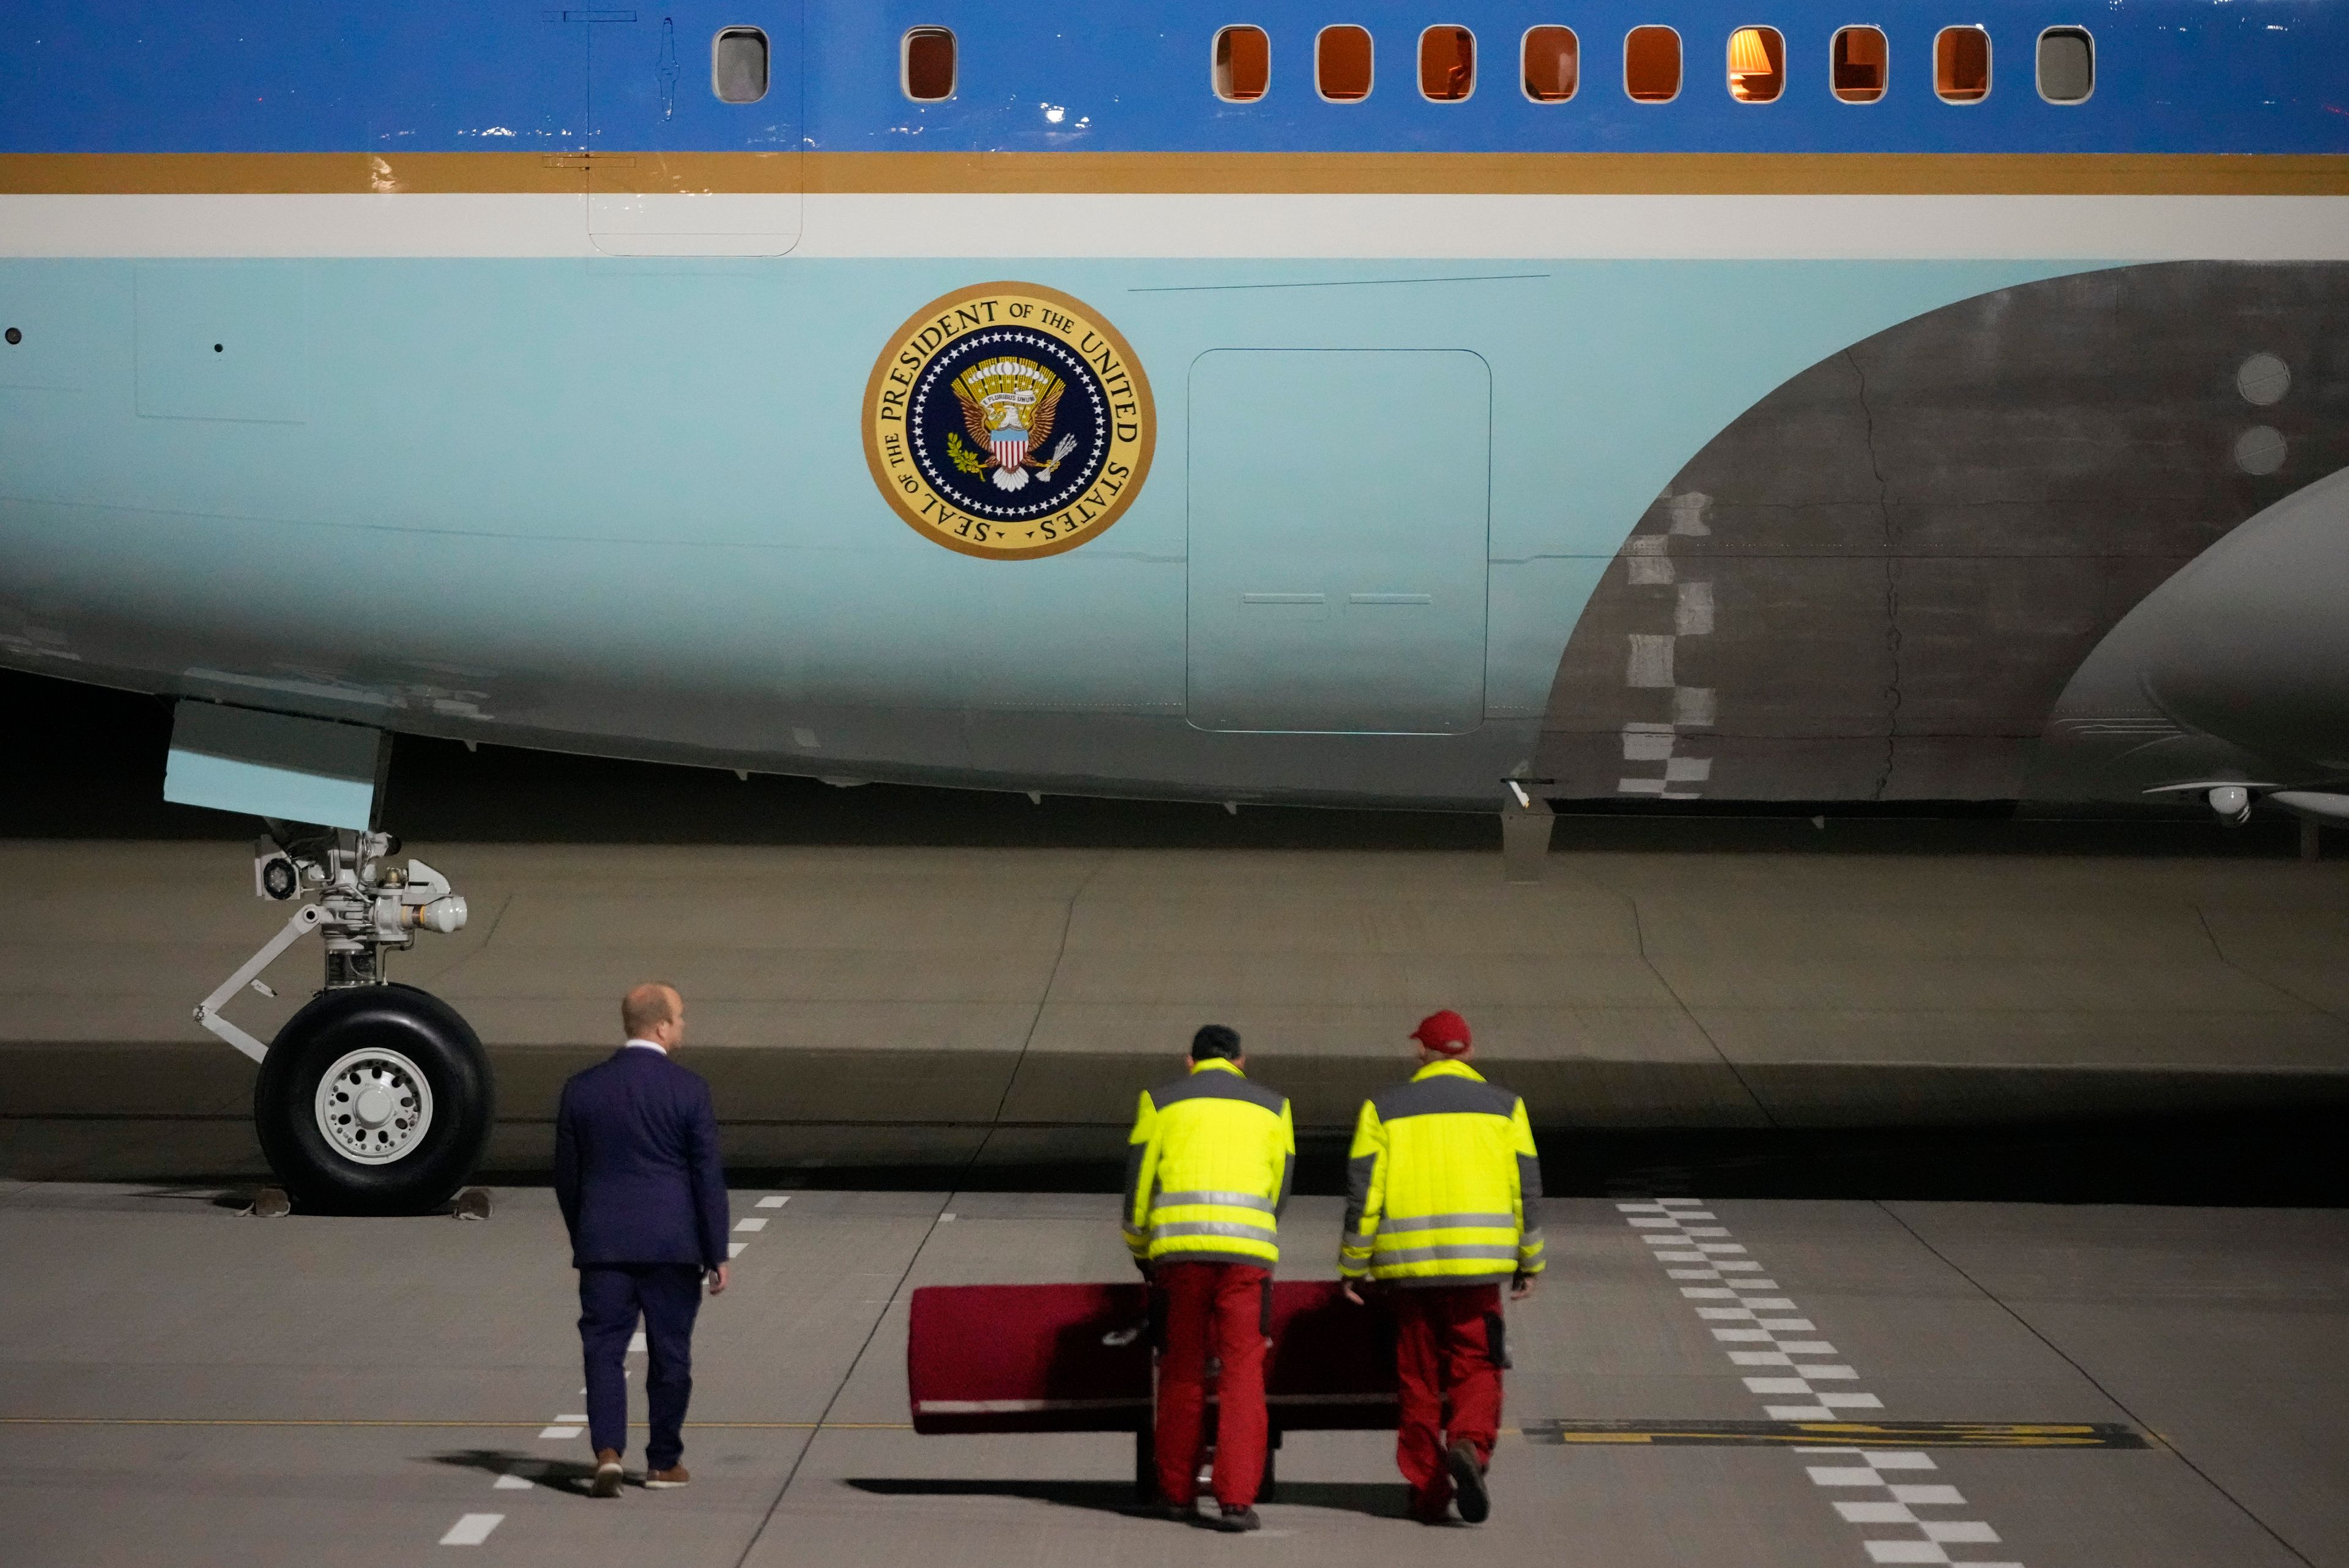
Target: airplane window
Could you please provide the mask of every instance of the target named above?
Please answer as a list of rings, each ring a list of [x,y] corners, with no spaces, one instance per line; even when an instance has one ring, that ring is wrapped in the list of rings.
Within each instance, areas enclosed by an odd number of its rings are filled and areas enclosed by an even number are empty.
[[[1473,33],[1464,26],[1443,26],[1427,28],[1420,38],[1420,81],[1423,96],[1433,101],[1461,101],[1470,97],[1474,89],[1475,67],[1475,41]]]
[[[1956,26],[1941,29],[1935,41],[1935,76],[1937,94],[1947,102],[1973,102],[1987,98],[1991,84],[1991,46],[1988,32],[1978,26]]]
[[[1671,27],[1653,25],[1635,27],[1626,36],[1624,57],[1624,80],[1626,92],[1634,100],[1645,102],[1665,102],[1676,98],[1681,88],[1682,56],[1680,35]]]
[[[1373,53],[1371,36],[1359,26],[1341,25],[1323,28],[1317,39],[1317,83],[1321,98],[1335,101],[1353,101],[1367,98],[1372,88]]]
[[[1785,88],[1784,37],[1776,29],[1764,26],[1745,26],[1735,29],[1729,39],[1728,64],[1728,87],[1733,98],[1745,102],[1770,102],[1779,98]]]
[[[1571,98],[1578,87],[1578,40],[1572,29],[1559,25],[1531,27],[1525,35],[1522,46],[1524,88],[1526,98],[1537,102],[1562,102]]]
[[[1889,49],[1885,35],[1874,26],[1850,26],[1840,29],[1834,36],[1831,52],[1831,86],[1835,98],[1847,102],[1872,102],[1880,98],[1885,91]]]
[[[1268,85],[1269,48],[1268,35],[1260,28],[1249,26],[1223,27],[1215,36],[1213,61],[1213,86],[1217,97],[1227,101],[1252,101],[1263,97]]]
[[[2037,77],[2040,95],[2050,103],[2075,103],[2085,100],[2093,90],[2094,57],[2092,36],[2084,28],[2054,26],[2042,33],[2038,42]]]
[[[926,26],[912,28],[904,36],[902,48],[902,88],[907,98],[920,101],[937,101],[953,98],[957,84],[957,45],[954,32],[944,27]]]
[[[757,102],[766,95],[769,83],[769,40],[763,32],[754,27],[726,27],[718,33],[712,42],[712,87],[717,97],[723,102],[740,104]]]

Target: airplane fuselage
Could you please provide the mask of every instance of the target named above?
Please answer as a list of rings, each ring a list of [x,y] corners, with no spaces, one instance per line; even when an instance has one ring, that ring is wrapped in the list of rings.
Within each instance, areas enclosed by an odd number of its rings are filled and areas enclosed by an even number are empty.
[[[373,9],[16,6],[0,32],[0,662],[78,679],[419,734],[768,771],[1115,794],[1492,805],[1509,777],[1568,796],[2012,796],[2065,680],[2138,598],[2249,514],[2341,465],[2338,378],[2285,342],[2338,343],[2349,298],[2349,19],[2334,5],[2162,4],[2083,14],[2007,0],[1987,10],[1987,95],[1944,98],[1939,14],[1682,5],[1606,20],[1512,5],[1252,13],[1271,50],[1261,97],[1218,96],[1216,18],[1173,3],[1013,22],[978,5],[769,0],[564,12],[502,1]],[[2131,532],[2127,397],[2194,432],[2171,523]],[[1352,20],[1375,40],[1369,96],[1333,102],[1316,89],[1318,30]],[[1760,24],[1783,37],[1780,96],[1742,102],[1723,67],[1733,32]],[[1677,97],[1629,96],[1625,32],[1648,22],[1679,30]],[[1868,21],[1889,46],[1878,99],[1836,97],[1837,30]],[[1559,102],[1528,90],[1527,30],[1577,28],[1580,77]],[[1417,56],[1436,24],[1475,38],[1468,95],[1432,98]],[[2051,102],[2046,31],[2092,35],[2093,90]],[[954,32],[952,97],[916,99],[905,34]],[[764,92],[728,103],[722,34],[761,37]],[[1835,433],[1793,407],[1851,365]],[[2261,352],[2292,387],[2267,405],[2230,382]],[[2042,445],[1958,423],[2003,397]],[[2206,343],[2164,322],[2233,323]]]

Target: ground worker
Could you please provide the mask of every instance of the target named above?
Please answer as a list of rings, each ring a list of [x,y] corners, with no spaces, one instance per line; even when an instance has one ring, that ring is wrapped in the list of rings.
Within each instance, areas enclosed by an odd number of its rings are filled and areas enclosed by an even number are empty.
[[[1542,1238],[1529,1209],[1542,1193],[1536,1150],[1522,1099],[1485,1081],[1470,1065],[1472,1033],[1459,1014],[1445,1009],[1424,1019],[1413,1035],[1421,1065],[1412,1080],[1364,1102],[1350,1152],[1350,1194],[1339,1263],[1346,1296],[1360,1305],[1364,1276],[1382,1286],[1395,1322],[1401,1406],[1397,1463],[1412,1489],[1411,1514],[1423,1523],[1444,1523],[1455,1499],[1463,1521],[1480,1523],[1490,1513],[1486,1475],[1501,1415],[1501,1372],[1507,1363],[1498,1284],[1507,1278],[1513,1300],[1526,1298],[1545,1264]]]
[[[1268,1423],[1263,1384],[1273,1269],[1278,1260],[1277,1221],[1294,1181],[1295,1144],[1288,1100],[1247,1081],[1237,1033],[1213,1024],[1196,1031],[1185,1078],[1142,1094],[1129,1147],[1123,1233],[1136,1263],[1159,1295],[1163,1315],[1154,1441],[1160,1491],[1170,1516],[1195,1521],[1208,1360],[1219,1359],[1218,1426],[1212,1480],[1220,1529],[1237,1532],[1260,1528],[1254,1504],[1265,1466]]]

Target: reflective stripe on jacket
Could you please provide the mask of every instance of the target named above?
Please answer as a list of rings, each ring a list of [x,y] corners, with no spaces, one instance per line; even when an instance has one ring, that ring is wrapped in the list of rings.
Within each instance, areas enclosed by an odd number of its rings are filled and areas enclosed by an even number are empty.
[[[1188,1262],[1239,1263],[1269,1267],[1278,1262],[1277,1219],[1289,1194],[1296,1162],[1292,1121],[1288,1099],[1251,1083],[1228,1061],[1200,1061],[1185,1079],[1142,1093],[1129,1144],[1123,1231],[1133,1255],[1147,1263]]]
[[[1527,1224],[1527,1204],[1542,1195],[1537,1158],[1523,1101],[1459,1061],[1438,1061],[1423,1068],[1410,1081],[1363,1104],[1349,1158],[1350,1195],[1339,1262],[1342,1275],[1423,1284],[1477,1284],[1540,1273],[1546,1264],[1540,1232]]]

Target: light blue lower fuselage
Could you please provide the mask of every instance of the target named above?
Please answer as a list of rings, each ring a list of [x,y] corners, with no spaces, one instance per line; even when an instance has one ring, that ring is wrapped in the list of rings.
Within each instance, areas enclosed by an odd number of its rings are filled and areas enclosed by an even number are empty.
[[[1647,506],[1710,436],[1788,377],[1864,336],[1954,300],[2085,265],[2076,262],[1520,262],[831,260],[21,260],[0,262],[0,301],[36,352],[0,357],[0,654],[25,667],[429,734],[780,771],[1146,794],[1488,802],[1529,764],[1565,642],[1597,579]],[[1195,444],[1192,378],[1202,356],[1230,350],[1464,350],[1489,367],[1488,449],[1426,459],[1484,469],[1485,582],[1482,701],[1451,734],[1361,721],[1379,694],[1361,692],[1340,735],[1214,729],[1194,707],[1193,479],[1219,456]],[[1082,298],[1124,332],[1155,392],[1158,456],[1143,492],[1110,531],[1070,553],[1025,562],[980,561],[935,547],[890,514],[860,447],[857,399],[893,329],[924,300],[992,277],[1036,282]],[[1316,464],[1395,464],[1458,410],[1423,419],[1398,386],[1388,418],[1363,424],[1355,405],[1214,408],[1216,428],[1269,420]],[[237,365],[190,340],[185,321],[243,323]],[[1257,678],[1331,686],[1308,645]],[[1323,549],[1343,554],[1347,514],[1319,519]]]

